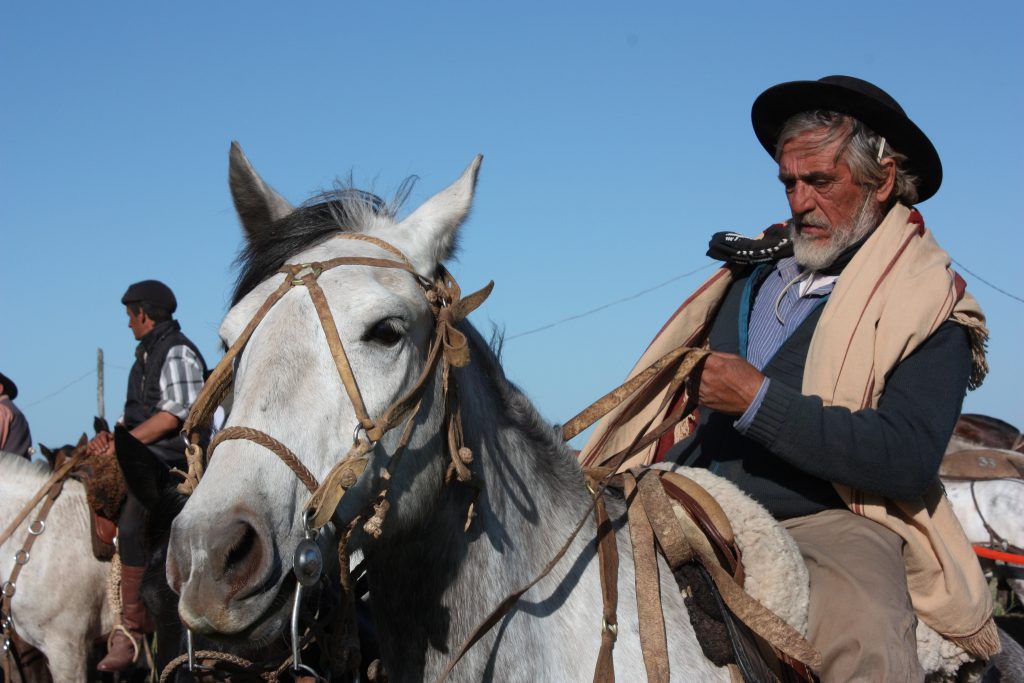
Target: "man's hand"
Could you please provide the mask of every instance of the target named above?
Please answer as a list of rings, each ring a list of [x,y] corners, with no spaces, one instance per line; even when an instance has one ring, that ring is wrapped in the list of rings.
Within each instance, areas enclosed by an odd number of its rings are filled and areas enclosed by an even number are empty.
[[[738,416],[742,415],[752,402],[765,378],[763,374],[741,357],[733,354],[714,352],[708,355],[699,373],[690,384],[690,396],[697,395],[699,405],[727,414]],[[696,392],[692,387],[696,384]]]
[[[87,454],[91,456],[102,455],[113,455],[115,451],[112,433],[104,431],[97,434],[87,445]]]

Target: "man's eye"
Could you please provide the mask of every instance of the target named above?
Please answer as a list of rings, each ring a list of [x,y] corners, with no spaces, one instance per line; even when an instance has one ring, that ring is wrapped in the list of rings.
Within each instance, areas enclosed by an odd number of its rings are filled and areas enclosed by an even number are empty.
[[[365,333],[362,340],[377,343],[387,346],[393,346],[398,343],[402,339],[404,332],[399,320],[395,318],[388,318],[377,322]]]

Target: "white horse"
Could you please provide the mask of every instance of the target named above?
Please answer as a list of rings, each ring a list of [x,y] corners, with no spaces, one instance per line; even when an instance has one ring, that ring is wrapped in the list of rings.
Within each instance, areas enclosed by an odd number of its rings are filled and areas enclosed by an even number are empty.
[[[970,541],[975,544],[985,545],[999,541],[991,534],[990,530],[1016,548],[1024,550],[1024,480],[1009,478],[971,482],[963,481],[943,481],[947,494],[954,511]],[[1024,567],[1008,565],[999,569],[1020,601],[1024,604]]]
[[[49,514],[17,581],[11,609],[16,632],[23,640],[46,655],[50,672],[56,683],[78,683],[87,680],[87,661],[94,640],[111,630],[112,615],[107,599],[109,564],[96,560],[91,549],[89,511],[84,487],[80,482],[69,479]],[[0,452],[0,526],[6,526],[42,486],[52,473],[45,464],[26,460],[18,455]],[[14,556],[24,543],[30,524],[35,518],[34,512],[0,548],[0,577],[6,580],[14,566]]]
[[[505,378],[494,352],[468,322],[458,326],[469,338],[471,364],[454,372],[473,473],[480,489],[444,482],[448,458],[442,426],[444,408],[436,375],[426,392],[411,440],[392,478],[389,513],[379,540],[357,535],[352,544],[365,552],[372,605],[391,681],[435,680],[459,644],[504,596],[538,574],[581,518],[587,522],[562,562],[471,650],[454,670],[452,681],[591,681],[602,635],[601,592],[591,502],[580,467],[552,427],[541,418],[525,396]],[[180,592],[179,613],[184,623],[197,632],[218,638],[271,639],[284,629],[294,585],[290,561],[302,533],[302,510],[309,493],[274,454],[250,441],[233,440],[218,445],[200,484],[173,525],[167,571],[170,585]],[[284,276],[275,273],[281,265],[322,261],[345,255],[395,260],[394,254],[372,242],[330,238],[342,228],[385,241],[405,254],[420,277],[432,280],[439,264],[451,256],[459,228],[470,211],[480,160],[474,160],[459,179],[400,222],[376,201],[338,195],[332,211],[343,224],[312,225],[316,207],[293,209],[258,177],[236,145],[231,154],[231,186],[248,241],[235,303],[221,325],[221,337],[229,346]],[[321,480],[351,445],[358,418],[342,385],[309,294],[301,286],[285,295],[258,325],[236,366],[231,413],[226,426],[254,426],[283,443]],[[434,320],[417,278],[398,269],[345,265],[324,272],[319,278],[369,415],[377,416],[413,385],[423,366]],[[672,680],[726,681],[730,675],[703,657],[679,591],[664,562],[660,574]],[[619,623],[613,663],[625,680],[639,676],[644,669],[637,623],[632,550],[620,500],[611,499],[608,511],[616,522],[619,552]],[[370,500],[399,438],[398,429],[388,433],[371,453],[370,465],[343,500],[337,517],[348,520]],[[464,532],[468,503],[476,497],[476,517]]]

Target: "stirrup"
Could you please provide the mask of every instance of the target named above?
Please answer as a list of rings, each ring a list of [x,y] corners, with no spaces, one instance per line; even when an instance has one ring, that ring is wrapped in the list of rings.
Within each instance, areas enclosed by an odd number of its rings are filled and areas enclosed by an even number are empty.
[[[132,660],[132,664],[137,663],[140,653],[140,646],[138,640],[132,635],[130,631],[121,624],[117,624],[112,628],[107,640],[107,649],[109,654],[112,641],[115,633],[120,632],[126,636],[132,645],[134,653]]]

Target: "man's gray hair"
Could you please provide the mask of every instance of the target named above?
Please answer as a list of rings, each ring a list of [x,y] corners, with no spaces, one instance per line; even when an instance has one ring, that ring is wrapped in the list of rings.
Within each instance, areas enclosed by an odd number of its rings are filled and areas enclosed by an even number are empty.
[[[886,174],[879,160],[887,157],[892,158],[896,165],[896,176],[891,199],[910,206],[918,200],[918,178],[906,169],[907,156],[893,149],[886,140],[881,155],[879,149],[883,142],[882,137],[853,117],[832,111],[816,110],[799,113],[788,119],[779,135],[775,155],[776,161],[780,160],[784,143],[805,132],[824,130],[824,136],[820,143],[823,148],[837,140],[842,140],[836,151],[835,161],[845,158],[850,168],[855,182],[866,188],[875,188],[883,182]]]

